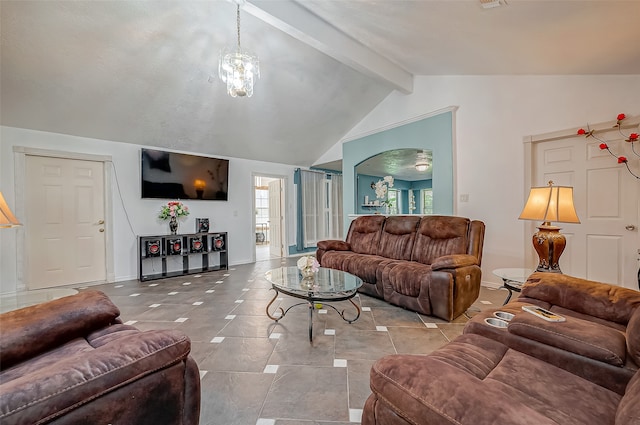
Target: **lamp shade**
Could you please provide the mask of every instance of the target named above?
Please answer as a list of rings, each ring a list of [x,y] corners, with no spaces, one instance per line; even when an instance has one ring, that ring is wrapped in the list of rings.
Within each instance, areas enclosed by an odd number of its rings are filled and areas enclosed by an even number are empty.
[[[529,197],[518,219],[531,220],[538,220],[546,222],[580,223],[579,219],[575,210],[573,199],[573,188],[566,186],[552,186],[553,182],[549,182],[549,186],[543,187],[533,187],[530,191]]]
[[[8,206],[1,192],[0,193],[0,228],[8,228],[21,225]]]

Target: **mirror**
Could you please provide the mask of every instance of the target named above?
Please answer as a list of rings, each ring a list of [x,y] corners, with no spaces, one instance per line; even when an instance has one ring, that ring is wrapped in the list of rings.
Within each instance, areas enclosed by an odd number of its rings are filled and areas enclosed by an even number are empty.
[[[432,214],[432,187],[433,155],[431,150],[406,148],[385,151],[366,159],[355,166],[356,180],[356,214],[371,214],[377,212],[395,214]],[[389,188],[385,198],[376,198],[375,183],[381,180],[386,176],[392,176],[394,181],[393,187]],[[392,202],[390,208],[386,208],[381,202],[387,199]]]

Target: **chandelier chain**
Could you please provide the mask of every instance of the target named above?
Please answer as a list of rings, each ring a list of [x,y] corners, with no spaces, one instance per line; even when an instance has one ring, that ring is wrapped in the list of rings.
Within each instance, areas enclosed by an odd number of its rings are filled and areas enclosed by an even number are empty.
[[[238,49],[239,53],[241,51],[240,34],[240,6],[238,3],[237,8],[237,33],[238,45]]]

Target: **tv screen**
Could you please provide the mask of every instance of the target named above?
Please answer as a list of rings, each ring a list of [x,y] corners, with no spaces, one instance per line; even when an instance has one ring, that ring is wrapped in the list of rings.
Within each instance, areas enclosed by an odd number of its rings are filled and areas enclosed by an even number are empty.
[[[143,148],[141,152],[141,189],[142,198],[221,200],[228,201],[228,160],[194,155],[161,151]]]

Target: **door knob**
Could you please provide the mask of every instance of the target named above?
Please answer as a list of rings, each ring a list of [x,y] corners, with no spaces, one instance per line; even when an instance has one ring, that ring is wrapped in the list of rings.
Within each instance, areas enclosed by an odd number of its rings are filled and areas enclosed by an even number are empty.
[[[105,221],[101,219],[101,220],[98,221],[98,224],[101,225],[105,223]]]
[[[100,228],[99,231],[100,232],[104,232],[105,231],[104,228]]]
[[[632,231],[636,229],[636,226],[634,225],[629,225],[625,226],[625,229],[629,231]]]

